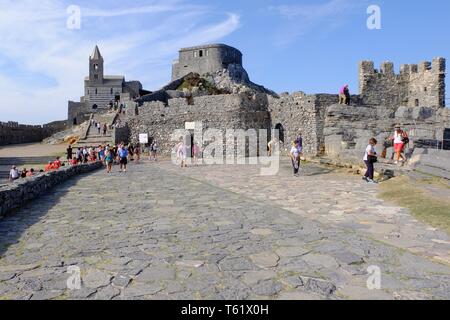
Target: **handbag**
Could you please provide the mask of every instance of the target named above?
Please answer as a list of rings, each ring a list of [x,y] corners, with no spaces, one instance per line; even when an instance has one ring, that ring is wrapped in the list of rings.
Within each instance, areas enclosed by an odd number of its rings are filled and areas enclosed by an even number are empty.
[[[372,155],[368,155],[368,162],[370,163],[374,163],[378,162],[377,157],[377,156]]]

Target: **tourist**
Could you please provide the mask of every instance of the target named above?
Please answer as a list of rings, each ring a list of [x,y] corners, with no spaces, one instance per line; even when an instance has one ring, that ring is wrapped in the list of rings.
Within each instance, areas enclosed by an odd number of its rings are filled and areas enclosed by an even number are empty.
[[[76,157],[78,162],[82,163],[83,157],[83,153],[81,147],[79,147],[76,152]]]
[[[54,168],[52,161],[49,161],[45,167],[44,168],[45,172],[48,172],[53,170]]]
[[[83,163],[88,163],[89,153],[88,149],[86,148],[88,147],[83,147],[82,153],[83,157]]]
[[[153,140],[150,147],[151,157],[155,161],[157,161],[157,156],[158,146],[156,140]]]
[[[136,163],[139,163],[141,154],[141,148],[139,144],[135,147],[134,151],[136,155]]]
[[[402,154],[404,150],[406,143],[410,142],[409,141],[409,138],[407,133],[401,129],[401,127],[398,123],[395,127],[394,135],[390,139],[393,140],[394,146],[394,151],[396,155],[396,159],[395,164],[401,163],[407,160],[406,159]]]
[[[300,159],[300,154],[299,143],[295,141],[292,143],[292,147],[290,153],[290,157],[292,162],[294,174],[295,177],[299,177]]]
[[[96,126],[97,128],[99,136],[101,133],[101,124],[99,123],[98,122]]]
[[[346,102],[345,90],[346,86],[344,86],[340,89],[339,94],[339,104],[345,104]]]
[[[106,147],[105,158],[106,170],[108,174],[112,172],[112,168],[114,159],[114,155],[111,149],[107,148]]]
[[[134,161],[134,148],[132,144],[129,144],[128,149],[129,155],[129,159],[130,161]]]
[[[187,167],[186,159],[187,157],[187,148],[186,144],[182,141],[180,141],[179,145],[178,143],[177,158],[181,159],[181,167]]]
[[[22,178],[26,178],[27,174],[27,170],[25,167],[21,172],[20,177]]]
[[[32,168],[26,173],[26,177],[30,177],[34,175],[34,169]]]
[[[57,170],[61,167],[62,163],[61,165],[60,157],[57,157],[55,161],[53,163],[53,168]]]
[[[278,150],[278,147],[277,147],[279,143],[278,140],[278,138],[274,137],[273,139],[269,141],[268,146],[268,156],[271,157],[274,153],[274,151]]]
[[[78,159],[77,158],[73,158],[70,163],[71,163],[72,166],[76,166],[78,163]]]
[[[71,162],[69,161],[72,160],[73,156],[73,152],[72,147],[73,146],[69,145],[66,151],[67,151],[67,161]]]
[[[303,151],[303,140],[301,130],[300,128],[297,133],[297,137],[296,137],[295,141],[298,145],[299,151],[301,154]]]
[[[105,122],[103,125],[103,135],[106,135],[107,131],[107,125]]]
[[[374,178],[374,165],[377,161],[377,154],[375,148],[376,143],[377,145],[377,141],[374,137],[369,140],[369,143],[366,148],[363,160],[364,160],[365,164],[366,164],[367,170],[364,177],[363,178],[366,182],[374,184],[375,183]]]
[[[98,157],[99,161],[104,161],[105,155],[105,150],[103,146],[101,144],[99,147],[98,153]]]
[[[129,151],[128,153],[127,147],[122,144],[121,144],[118,150],[118,154],[120,161],[119,160],[120,166],[120,171],[126,172],[127,170],[128,157]]]
[[[345,100],[345,104],[349,106],[350,106],[350,102],[351,98],[349,89],[349,85],[346,85],[344,90]]]
[[[198,158],[200,157],[201,149],[197,143],[198,142],[194,142],[193,149],[193,161],[195,166],[198,166]]]

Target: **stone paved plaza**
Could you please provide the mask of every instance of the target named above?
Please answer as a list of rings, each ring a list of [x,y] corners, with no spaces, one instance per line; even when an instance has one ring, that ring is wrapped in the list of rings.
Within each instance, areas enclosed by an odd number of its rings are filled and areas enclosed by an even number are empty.
[[[450,299],[449,236],[413,219],[406,210],[386,203],[377,198],[378,187],[365,184],[359,178],[313,165],[303,166],[300,178],[293,178],[287,161],[276,176],[260,176],[258,166],[204,166],[181,169],[165,161],[156,163],[131,164],[128,173],[115,172],[109,176],[102,170],[70,180],[54,189],[47,195],[28,204],[15,214],[0,221],[0,298],[5,299]],[[81,272],[82,285],[80,290],[68,290],[68,266],[78,266]],[[381,272],[381,290],[368,290],[367,283],[369,266],[378,266]]]

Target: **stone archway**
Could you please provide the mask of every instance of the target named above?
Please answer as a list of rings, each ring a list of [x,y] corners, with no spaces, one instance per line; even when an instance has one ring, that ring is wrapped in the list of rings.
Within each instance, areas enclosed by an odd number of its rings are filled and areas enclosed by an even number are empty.
[[[279,123],[275,125],[275,130],[278,130],[279,134],[279,139],[283,144],[285,141],[285,130],[282,124],[280,123]]]

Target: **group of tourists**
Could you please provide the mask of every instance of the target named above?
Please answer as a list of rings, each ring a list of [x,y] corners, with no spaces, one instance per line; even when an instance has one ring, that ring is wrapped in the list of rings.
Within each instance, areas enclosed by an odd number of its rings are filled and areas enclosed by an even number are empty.
[[[106,123],[100,124],[102,123],[95,121],[93,118],[91,124],[97,129],[99,136],[102,132],[104,136],[105,135],[106,135],[108,129],[108,125]]]
[[[188,151],[189,147],[187,145],[184,141],[184,139],[181,139],[177,145],[174,148],[175,153],[177,157],[177,162],[181,162],[181,167],[188,167],[187,164]],[[202,151],[200,147],[197,142],[194,142],[191,149],[191,155],[193,162],[192,162],[194,166],[198,166],[198,159],[201,158],[201,153]]]
[[[19,179],[21,179],[34,176],[36,174],[36,170],[33,168],[30,169],[24,168],[20,171],[14,164],[9,172],[9,176],[8,181],[13,182]],[[48,172],[53,171],[57,171],[57,170],[66,165],[61,162],[60,157],[56,157],[55,161],[50,161],[45,165],[44,169],[40,169],[39,172],[40,173]]]
[[[340,89],[339,94],[339,104],[350,105],[351,99],[349,88],[349,85],[347,84]]]
[[[406,162],[406,158],[404,154],[406,145],[409,143],[409,137],[406,131],[402,130],[400,125],[398,123],[395,127],[394,133],[385,140],[384,149],[381,155],[382,159],[386,157],[387,148],[393,145],[394,151],[392,158],[396,157],[395,164],[402,164]],[[376,183],[374,180],[374,164],[378,162],[378,156],[375,147],[378,142],[375,138],[371,138],[366,148],[363,160],[366,164],[367,170],[363,178],[363,179],[369,183]]]

